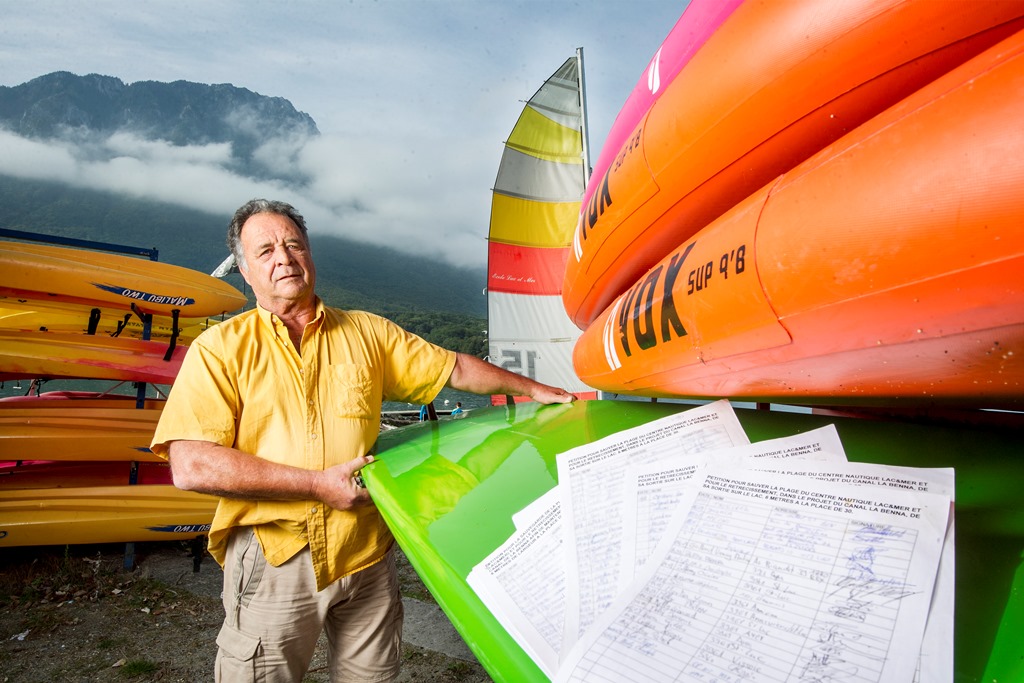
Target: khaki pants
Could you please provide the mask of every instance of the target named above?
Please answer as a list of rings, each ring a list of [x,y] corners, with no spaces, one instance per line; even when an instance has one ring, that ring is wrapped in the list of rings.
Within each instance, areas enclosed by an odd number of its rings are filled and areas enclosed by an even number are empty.
[[[269,566],[251,529],[242,527],[231,535],[225,564],[223,600],[226,616],[217,640],[216,681],[226,683],[261,682],[300,682],[309,666],[320,632],[326,632],[331,683],[392,681],[399,672],[403,610],[398,588],[393,551],[375,565],[339,580],[318,593],[308,548],[278,567]]]

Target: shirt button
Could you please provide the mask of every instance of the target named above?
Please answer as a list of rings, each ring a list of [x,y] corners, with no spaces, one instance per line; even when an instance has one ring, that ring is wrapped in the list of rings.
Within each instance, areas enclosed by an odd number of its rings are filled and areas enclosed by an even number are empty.
[[[317,513],[318,508],[314,506],[314,507],[311,508],[310,512],[313,514]]]
[[[317,439],[317,435],[316,433],[312,433],[310,436],[310,437],[312,440],[316,440]]]

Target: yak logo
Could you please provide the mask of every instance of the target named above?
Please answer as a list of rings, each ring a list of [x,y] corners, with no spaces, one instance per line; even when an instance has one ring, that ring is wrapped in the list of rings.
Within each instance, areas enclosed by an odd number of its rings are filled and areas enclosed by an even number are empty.
[[[660,64],[661,48],[659,48],[648,67],[647,82],[648,88],[652,95],[657,93],[660,88]]]
[[[652,270],[640,281],[618,299],[611,310],[603,330],[603,343],[606,360],[611,369],[618,369],[622,364],[618,352],[620,348],[628,358],[634,351],[631,340],[640,351],[655,347],[660,342],[668,342],[674,337],[683,337],[688,334],[677,310],[673,293],[677,279],[688,256],[696,243],[688,244],[685,249],[672,255],[667,264],[661,264]],[[661,287],[660,308],[656,322],[655,318],[655,295]]]

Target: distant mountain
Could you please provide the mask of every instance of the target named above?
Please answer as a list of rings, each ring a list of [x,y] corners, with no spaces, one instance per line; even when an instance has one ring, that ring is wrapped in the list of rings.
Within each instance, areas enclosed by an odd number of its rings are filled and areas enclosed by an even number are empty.
[[[288,100],[278,97],[268,97],[228,84],[209,85],[184,81],[168,82],[144,81],[128,84],[115,77],[94,74],[80,76],[67,72],[54,72],[13,87],[0,86],[0,126],[25,137],[47,139],[119,132],[129,132],[148,140],[164,140],[175,145],[204,145],[214,143],[231,143],[238,171],[246,175],[266,176],[266,168],[251,163],[254,150],[269,138],[319,135],[316,123],[308,114],[296,110]]]
[[[182,146],[229,143],[232,172],[262,180],[274,175],[284,186],[301,186],[305,179],[280,175],[290,172],[285,164],[280,170],[268,168],[252,157],[257,145],[271,138],[286,139],[320,135],[314,120],[283,98],[267,97],[230,85],[206,85],[181,81],[171,83],[141,82],[128,85],[115,77],[54,72],[14,87],[0,87],[0,126],[25,138],[71,142],[83,154],[94,153],[90,143],[120,133]],[[433,341],[480,356],[487,352],[481,331],[485,328],[484,269],[465,269],[387,248],[313,233],[311,237],[318,269],[318,290],[329,304],[381,313]],[[169,203],[133,198],[121,194],[76,188],[61,183],[23,179],[0,175],[0,227],[125,245],[159,248],[160,260],[209,273],[226,257],[225,230],[231,215],[215,215]],[[227,277],[234,286],[245,289],[240,275]]]

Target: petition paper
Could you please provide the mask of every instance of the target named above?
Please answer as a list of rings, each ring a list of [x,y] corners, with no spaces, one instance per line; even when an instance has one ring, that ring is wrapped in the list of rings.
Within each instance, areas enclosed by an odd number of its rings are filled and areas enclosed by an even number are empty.
[[[642,464],[632,468],[627,484],[624,512],[624,528],[630,531],[624,535],[621,575],[629,582],[653,551],[671,520],[687,487],[699,485],[691,483],[698,474],[703,474],[704,468],[712,463],[717,466],[741,466],[749,459],[753,461],[784,459],[788,462],[793,459],[846,462],[845,452],[834,425],[829,425],[792,436],[777,438],[717,451],[686,456],[677,461]]]
[[[685,456],[750,443],[731,405],[723,400],[681,412],[616,434],[558,455],[556,459],[565,529],[566,586],[564,647],[570,646],[602,611],[608,607],[625,583],[620,576],[621,556],[624,538],[623,515],[627,469],[635,464],[679,459]]]
[[[467,581],[498,621],[549,678],[553,677],[558,664],[561,650],[564,615],[565,570],[560,497],[556,487],[515,516],[517,530],[508,540],[470,572]]]
[[[766,682],[840,680],[868,682],[910,680],[915,672],[949,511],[949,496],[834,483],[745,470],[710,470],[699,489],[687,493],[681,505],[689,512],[676,516],[663,541],[632,584],[594,624],[563,659],[556,681],[614,680],[629,683],[675,681],[680,673],[711,680],[722,676]]]
[[[955,534],[954,512],[951,506],[949,518],[921,649],[919,669],[914,680],[932,683],[952,683],[954,668]],[[952,503],[955,495],[955,474],[953,468],[920,468],[851,463],[839,470],[815,464],[787,462],[759,463],[752,466],[794,477],[812,477],[828,481],[893,488],[899,490],[928,492],[949,496]]]

